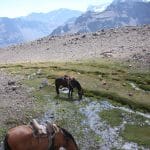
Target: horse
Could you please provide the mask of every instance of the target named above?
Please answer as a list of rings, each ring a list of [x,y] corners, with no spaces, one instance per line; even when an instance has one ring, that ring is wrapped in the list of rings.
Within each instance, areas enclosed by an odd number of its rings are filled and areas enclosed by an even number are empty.
[[[68,76],[62,76],[64,77],[60,77],[55,79],[55,83],[56,91],[57,95],[59,95],[59,89],[62,85],[62,87],[67,87],[69,90],[68,97],[71,98],[72,98],[73,94],[73,89],[76,88],[78,89],[78,93],[79,99],[82,99],[83,91],[83,90],[79,82],[74,78],[72,78]]]
[[[63,150],[79,150],[79,149],[72,135],[65,129],[60,127],[55,124],[52,124],[48,123],[46,128],[47,134],[41,135],[43,134],[37,134],[35,135],[31,126],[29,125],[22,125],[9,129],[5,137],[4,142],[4,150]]]

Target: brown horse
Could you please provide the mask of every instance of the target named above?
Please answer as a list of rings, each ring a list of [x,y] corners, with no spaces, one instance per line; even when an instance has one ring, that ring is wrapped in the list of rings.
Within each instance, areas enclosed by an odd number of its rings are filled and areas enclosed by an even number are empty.
[[[23,125],[19,126],[9,129],[5,137],[4,144],[4,150],[58,150],[62,149],[67,150],[78,150],[77,144],[76,143],[72,135],[66,130],[54,124],[50,124],[46,126],[47,132],[47,134],[43,136],[44,135],[36,135],[36,137],[33,133],[32,127],[29,125]]]
[[[82,99],[83,94],[83,90],[80,84],[75,78],[71,78],[71,77],[65,75],[65,76],[57,78],[55,80],[56,93],[59,95],[59,89],[62,85],[62,87],[67,87],[69,90],[68,96],[69,98],[73,96],[73,89],[76,88],[77,88],[78,92],[79,99]]]

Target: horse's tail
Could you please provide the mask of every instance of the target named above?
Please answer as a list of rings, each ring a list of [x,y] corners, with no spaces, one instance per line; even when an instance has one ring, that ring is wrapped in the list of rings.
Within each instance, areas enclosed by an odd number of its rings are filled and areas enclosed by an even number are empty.
[[[8,135],[6,135],[4,141],[4,150],[11,150],[11,149],[8,143]]]

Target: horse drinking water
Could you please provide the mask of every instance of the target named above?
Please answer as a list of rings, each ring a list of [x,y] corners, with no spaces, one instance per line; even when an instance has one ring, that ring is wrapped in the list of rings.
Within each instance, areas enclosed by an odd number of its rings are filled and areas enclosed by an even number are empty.
[[[82,99],[83,91],[83,90],[79,82],[74,78],[68,77],[70,76],[65,75],[65,76],[57,78],[55,80],[56,93],[59,95],[59,89],[62,85],[62,87],[67,87],[69,90],[68,96],[69,98],[72,97],[73,93],[73,89],[76,88],[77,88],[78,92],[79,99]]]
[[[5,137],[4,144],[4,150],[58,150],[62,149],[67,150],[78,150],[78,147],[72,135],[66,130],[54,124],[47,123],[47,126],[43,126],[38,124],[36,120],[35,121],[34,119],[32,127],[31,125],[23,125],[19,126],[9,129]]]

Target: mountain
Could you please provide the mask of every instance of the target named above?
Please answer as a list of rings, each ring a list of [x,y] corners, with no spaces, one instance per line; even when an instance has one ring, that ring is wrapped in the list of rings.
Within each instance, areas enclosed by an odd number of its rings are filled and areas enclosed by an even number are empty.
[[[114,28],[124,26],[133,26],[146,24],[150,24],[150,2],[148,2],[140,0],[114,0],[105,10],[101,12],[95,11],[88,11],[80,16],[72,23],[68,23],[65,25],[57,28],[50,34],[53,35],[60,35],[68,33],[77,33],[90,32],[94,32],[98,30],[103,29]]]
[[[14,19],[3,17],[0,18],[0,47],[9,45],[13,44],[17,44],[19,43],[37,39],[48,35],[57,27],[64,24],[67,20],[80,16],[82,12],[74,10],[64,9],[61,9],[53,11],[46,13],[33,13],[29,15],[24,17],[14,18]]]
[[[90,5],[87,9],[87,11],[97,12],[101,12],[105,10],[109,4],[110,3],[105,3],[101,5]]]
[[[75,17],[80,16],[82,12],[81,11],[66,9],[67,8],[63,8],[56,10],[46,13],[32,13],[29,15],[25,17],[21,17],[24,18],[26,20],[35,21],[39,21],[45,23],[47,23],[45,22],[52,24],[50,23],[55,23],[62,24],[62,22],[64,23],[66,21],[71,18]]]
[[[50,33],[50,31],[48,30],[48,26],[43,23],[35,21],[26,21],[20,18],[15,19],[5,18],[0,18],[0,47],[12,44],[17,44],[22,42],[32,40],[41,37]],[[46,28],[47,30],[45,30]]]

